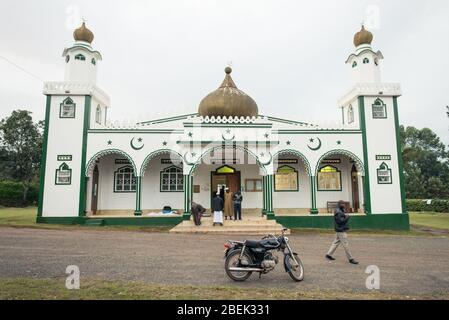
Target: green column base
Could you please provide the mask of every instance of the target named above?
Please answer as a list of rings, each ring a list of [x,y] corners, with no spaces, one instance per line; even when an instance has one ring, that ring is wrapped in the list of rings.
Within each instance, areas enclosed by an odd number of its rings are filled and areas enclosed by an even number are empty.
[[[319,212],[318,209],[310,209],[310,214],[313,215],[318,215]]]
[[[184,212],[183,215],[183,220],[187,220],[186,221],[190,220],[191,214],[191,212]]]
[[[134,213],[135,216],[142,216],[142,213],[144,213],[140,210],[136,210]]]
[[[268,212],[265,213],[268,220],[274,220],[275,218],[275,213],[273,212],[266,211]]]

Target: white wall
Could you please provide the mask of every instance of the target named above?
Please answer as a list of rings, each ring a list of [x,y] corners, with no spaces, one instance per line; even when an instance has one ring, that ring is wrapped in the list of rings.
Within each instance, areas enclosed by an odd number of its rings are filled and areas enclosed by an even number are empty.
[[[273,205],[275,209],[284,208],[306,208],[310,209],[311,205],[311,197],[310,178],[307,174],[304,163],[298,158],[298,164],[288,164],[288,166],[295,168],[298,172],[298,181],[299,191],[276,192],[273,185]],[[295,156],[284,156],[279,159],[295,159]]]

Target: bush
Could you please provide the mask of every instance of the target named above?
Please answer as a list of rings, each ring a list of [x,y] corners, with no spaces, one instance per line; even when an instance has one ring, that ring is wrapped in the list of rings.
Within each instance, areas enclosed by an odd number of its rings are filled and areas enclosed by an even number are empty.
[[[36,205],[38,201],[39,190],[39,186],[37,184],[31,185],[28,191],[27,198],[24,204],[23,198],[23,187],[20,182],[10,181],[0,181],[0,206],[11,207],[21,207],[33,205]]]
[[[411,200],[411,199],[406,201],[407,209],[408,212],[432,212],[449,213],[449,200],[433,200],[432,199],[431,204],[427,204],[427,200]]]

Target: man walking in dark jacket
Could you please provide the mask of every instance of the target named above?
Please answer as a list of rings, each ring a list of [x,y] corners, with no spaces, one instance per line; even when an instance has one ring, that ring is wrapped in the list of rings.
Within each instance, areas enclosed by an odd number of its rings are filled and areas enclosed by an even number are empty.
[[[345,211],[345,205],[344,201],[339,201],[337,209],[335,211],[334,218],[334,222],[336,234],[335,240],[333,242],[326,256],[327,259],[332,261],[334,260],[333,255],[340,244],[342,245],[345,251],[347,258],[351,264],[357,265],[358,263],[352,256],[349,250],[349,244],[347,238],[347,233],[345,232],[349,230],[349,215]]]

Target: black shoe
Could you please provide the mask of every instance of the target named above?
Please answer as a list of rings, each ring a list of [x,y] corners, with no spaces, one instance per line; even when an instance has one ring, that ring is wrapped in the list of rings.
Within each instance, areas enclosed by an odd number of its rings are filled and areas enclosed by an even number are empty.
[[[327,257],[325,258],[331,261],[337,260],[336,259],[329,255],[324,256]]]
[[[354,259],[350,259],[349,262],[351,264],[357,265],[360,263]]]

